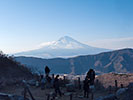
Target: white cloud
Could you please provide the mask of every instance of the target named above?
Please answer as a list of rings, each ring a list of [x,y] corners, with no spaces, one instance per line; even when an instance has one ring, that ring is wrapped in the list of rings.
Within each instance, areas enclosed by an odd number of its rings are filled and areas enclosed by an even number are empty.
[[[93,46],[102,48],[113,49],[129,48],[133,48],[133,37],[129,37],[125,38],[121,38],[107,39],[97,40],[88,42],[87,44]]]

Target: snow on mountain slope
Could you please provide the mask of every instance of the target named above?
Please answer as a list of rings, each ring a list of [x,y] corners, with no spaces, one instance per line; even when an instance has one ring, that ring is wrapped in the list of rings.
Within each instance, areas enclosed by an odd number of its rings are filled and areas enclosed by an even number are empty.
[[[66,36],[61,38],[57,41],[55,41],[44,43],[40,46],[42,46],[42,48],[48,47],[50,49],[74,49],[85,48],[89,46],[84,44],[83,44],[71,38],[71,37]]]
[[[38,49],[33,50],[24,52],[21,52],[14,55],[17,56],[28,56],[32,57],[47,58],[53,58],[60,57],[64,58],[76,56],[83,55],[94,54],[102,52],[108,51],[107,49],[92,47],[85,44],[79,42],[75,40],[70,37],[66,36],[62,37],[59,40],[45,43],[43,43],[39,46],[42,46]]]

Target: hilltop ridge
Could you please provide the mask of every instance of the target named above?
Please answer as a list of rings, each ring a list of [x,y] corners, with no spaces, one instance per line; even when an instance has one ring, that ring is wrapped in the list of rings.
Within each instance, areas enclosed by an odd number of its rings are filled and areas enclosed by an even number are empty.
[[[122,49],[108,52],[98,53],[100,54],[91,55],[79,56],[65,59],[61,58],[48,59],[44,59],[31,57],[16,57],[15,59],[23,64],[27,65],[29,67],[34,69],[34,68],[39,71],[43,72],[44,66],[48,65],[53,73],[66,73],[68,74],[72,72],[72,68],[74,70],[75,74],[82,74],[86,73],[90,68],[96,69],[95,70],[97,73],[98,74],[113,72],[122,73],[128,73],[133,72],[133,49],[127,48],[126,49]]]

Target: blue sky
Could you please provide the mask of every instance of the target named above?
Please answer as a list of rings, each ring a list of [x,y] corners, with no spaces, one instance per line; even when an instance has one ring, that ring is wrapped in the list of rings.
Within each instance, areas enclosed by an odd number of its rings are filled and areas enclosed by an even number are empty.
[[[35,48],[42,43],[57,40],[63,36],[69,36],[83,43],[93,46],[104,48],[116,49],[128,47],[133,47],[133,0],[0,0],[0,49],[5,53],[11,53],[28,50]]]

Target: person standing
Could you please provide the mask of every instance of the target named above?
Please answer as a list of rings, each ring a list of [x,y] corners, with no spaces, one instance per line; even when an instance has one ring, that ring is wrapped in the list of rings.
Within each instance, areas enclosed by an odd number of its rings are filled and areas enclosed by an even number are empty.
[[[90,85],[94,85],[95,75],[95,71],[92,69],[90,69],[87,74],[87,76],[90,80]]]
[[[44,90],[46,81],[43,75],[41,75],[41,90]]]
[[[62,95],[60,89],[60,85],[59,81],[58,77],[59,79],[59,75],[57,75],[54,80],[54,87],[56,95],[57,97],[58,92],[61,97]]]
[[[45,72],[46,76],[48,76],[50,72],[50,70],[48,66],[45,67]]]
[[[91,95],[91,99],[93,99],[94,92],[95,88],[94,85],[95,75],[95,71],[92,69],[90,69],[87,74],[87,76],[90,80],[90,86],[89,87]]]
[[[84,95],[84,97],[87,97],[88,99],[89,95],[89,89],[90,91],[89,86],[89,82],[90,82],[88,77],[87,76],[83,82]]]

